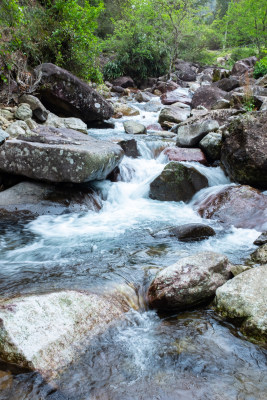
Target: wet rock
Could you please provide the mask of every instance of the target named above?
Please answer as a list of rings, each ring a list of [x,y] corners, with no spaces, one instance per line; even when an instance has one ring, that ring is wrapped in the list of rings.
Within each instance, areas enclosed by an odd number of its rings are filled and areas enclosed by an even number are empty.
[[[164,107],[161,111],[159,115],[159,119],[158,121],[161,125],[165,122],[169,122],[177,124],[186,120],[190,115],[190,110],[182,109],[181,108],[174,105],[169,107]]]
[[[116,114],[120,114],[123,116],[135,116],[140,115],[140,111],[135,108],[130,106],[126,104],[120,103],[115,103],[114,108],[115,115]]]
[[[229,175],[233,180],[243,184],[248,184],[254,187],[262,189],[267,189],[267,164],[266,160],[267,148],[267,138],[266,134],[267,130],[267,116],[265,112],[258,113],[256,112],[242,116],[231,123],[228,127],[223,136],[223,140],[221,158],[224,167]]]
[[[135,139],[132,139],[128,140],[123,140],[117,143],[120,145],[124,152],[126,156],[130,157],[135,158],[139,157],[140,155],[139,151],[137,147],[137,143]]]
[[[205,136],[199,143],[199,146],[203,151],[209,160],[214,161],[219,160],[221,155],[222,137],[222,133],[220,132],[211,132]]]
[[[164,152],[168,157],[169,161],[193,161],[198,162],[204,165],[208,165],[206,158],[204,154],[200,149],[194,148],[187,148],[171,147],[166,149]]]
[[[0,128],[0,145],[2,145],[5,141],[5,140],[9,138],[9,134],[4,131],[4,130]]]
[[[134,121],[125,121],[123,124],[125,131],[128,134],[146,134],[147,131],[145,126],[144,125]]]
[[[0,193],[0,213],[1,219],[6,218],[4,219],[32,218],[37,216],[50,214],[55,215],[59,215],[68,212],[87,212],[88,210],[97,211],[101,208],[101,201],[94,192],[90,188],[73,186],[59,185],[58,186],[49,184],[33,182],[21,182],[10,188],[1,192]]]
[[[256,251],[251,254],[250,259],[253,263],[260,264],[267,264],[267,244],[263,244],[263,245],[259,247]]]
[[[257,190],[248,186],[228,186],[218,190],[217,190],[203,199],[196,200],[195,207],[203,218],[215,219],[228,225],[229,226],[233,225],[238,228],[251,229],[255,229],[262,231],[266,229],[267,223],[267,197]]]
[[[208,86],[204,85],[206,86],[201,86],[194,94],[192,100],[192,108],[197,108],[197,106],[201,105],[207,108],[207,109],[211,109],[216,103],[219,99],[220,100],[225,97],[226,93],[226,92],[214,86]]]
[[[210,132],[215,131],[219,128],[219,123],[215,120],[205,120],[207,121],[197,123],[195,124],[188,125],[184,125],[178,128],[177,135],[177,143],[176,141],[177,146],[186,147],[193,147],[193,146],[198,144],[203,137]]]
[[[63,118],[59,117],[52,113],[49,113],[45,122],[44,125],[47,126],[58,128],[63,128],[72,129],[87,134],[87,126],[81,119],[72,117],[67,118]]]
[[[147,92],[143,92],[139,91],[138,92],[135,96],[135,100],[139,102],[148,102],[152,99],[150,98],[157,97],[151,93]]]
[[[161,93],[159,95],[163,94],[167,92],[172,91],[179,88],[179,85],[176,83],[172,81],[167,81],[169,82],[159,82],[156,86],[156,90],[160,91]]]
[[[267,243],[267,231],[266,231],[262,233],[254,242],[255,245],[259,245],[259,246],[264,244]]]
[[[185,93],[183,89],[178,88],[178,89],[175,90],[170,92],[167,92],[160,97],[162,104],[167,105],[171,105],[175,103],[180,102],[186,104],[190,106],[192,101],[190,97]]]
[[[15,139],[6,141],[1,147],[0,154],[0,171],[25,176],[32,179],[41,180],[52,182],[67,182],[80,183],[97,179],[98,180],[105,179],[108,174],[118,165],[123,155],[121,147],[113,143],[95,139],[76,131],[68,129],[59,129],[50,127],[40,126],[29,137],[19,136]]]
[[[108,102],[99,94],[87,84],[76,77],[69,72],[51,63],[45,63],[36,68],[36,74],[42,73],[42,79],[38,91],[40,99],[44,106],[54,113],[68,117],[76,117],[88,124],[92,121],[109,119],[113,113],[113,109],[109,102]]]
[[[158,131],[163,131],[163,130],[160,124],[158,123],[153,123],[155,124],[151,124],[147,126],[147,130]]]
[[[25,103],[29,105],[33,113],[33,116],[40,122],[44,122],[46,121],[48,116],[48,112],[41,102],[37,97],[31,95],[27,95],[25,94],[21,96],[19,100],[20,103]]]
[[[27,119],[32,118],[33,113],[29,105],[25,103],[21,103],[23,104],[20,104],[15,114],[15,118],[25,121]]]
[[[215,306],[217,311],[223,316],[231,319],[239,324],[241,323],[241,331],[252,340],[267,342],[267,303],[266,299],[267,287],[267,264],[259,267],[253,268],[240,274],[216,290]]]
[[[198,254],[180,259],[178,262],[166,268],[159,273],[157,275],[151,284],[148,291],[148,301],[150,307],[165,312],[185,310],[202,304],[210,300],[215,295],[216,289],[224,284],[231,277],[229,261],[226,256],[211,252],[198,253]]]
[[[135,84],[132,78],[128,76],[123,76],[125,77],[120,77],[116,79],[112,82],[113,86],[119,86],[123,88],[135,87]]]
[[[189,201],[193,196],[196,192],[208,186],[208,182],[207,178],[200,173],[194,168],[183,165],[176,162],[171,162],[167,164],[162,173],[150,184],[150,188],[149,197],[152,199],[164,201]]]
[[[212,228],[207,225],[201,224],[194,223],[196,224],[187,224],[176,227],[174,227],[159,231],[153,234],[154,237],[159,238],[171,236],[175,237],[181,241],[187,242],[200,241],[206,239],[211,236],[213,236],[217,233]]]
[[[230,270],[234,277],[235,276],[236,276],[250,269],[251,269],[251,267],[246,265],[231,265]]]
[[[213,86],[215,86],[222,90],[226,92],[229,92],[236,88],[240,86],[240,84],[239,80],[233,78],[229,79],[230,78],[224,78],[214,83]]]
[[[22,296],[8,300],[1,300],[0,309],[1,326],[0,331],[0,355],[2,360],[24,367],[39,371],[47,378],[55,377],[60,370],[78,358],[93,337],[105,331],[111,322],[122,317],[125,310],[121,304],[112,296],[102,296],[80,291],[71,290],[39,295]]]
[[[124,88],[120,86],[114,86],[111,88],[111,92],[120,93],[118,94],[124,93]]]
[[[234,65],[231,72],[231,75],[239,76],[251,72],[254,66],[257,61],[257,59],[254,55],[253,57],[251,57],[237,61]]]
[[[11,138],[15,138],[19,136],[24,136],[26,137],[31,135],[31,131],[26,122],[24,121],[18,120],[20,121],[16,121],[9,125],[6,131],[10,136]]]

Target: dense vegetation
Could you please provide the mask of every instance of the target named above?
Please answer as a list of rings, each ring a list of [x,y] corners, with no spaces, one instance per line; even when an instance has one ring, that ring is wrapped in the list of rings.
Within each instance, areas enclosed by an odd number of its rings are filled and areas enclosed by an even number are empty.
[[[90,0],[2,0],[0,6],[0,76],[3,82],[8,76],[23,60],[31,68],[42,62],[51,62],[70,70],[85,80],[102,81],[103,60],[99,55],[104,54],[109,61],[104,68],[104,78],[111,79],[126,73],[143,80],[149,76],[157,76],[171,71],[174,61],[177,57],[206,64],[216,62],[217,56],[224,56],[230,53],[229,66],[238,59],[252,55],[263,57],[266,46],[267,28],[267,17],[266,0]],[[264,61],[260,68],[264,70]]]

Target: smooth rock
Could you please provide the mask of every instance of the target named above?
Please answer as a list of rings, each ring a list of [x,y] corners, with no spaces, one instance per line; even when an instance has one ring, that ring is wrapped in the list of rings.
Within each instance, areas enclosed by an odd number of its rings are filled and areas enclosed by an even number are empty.
[[[135,87],[135,84],[132,78],[128,76],[123,76],[125,77],[120,77],[114,80],[112,83],[113,86],[119,86],[123,88]]]
[[[48,116],[48,112],[44,106],[38,98],[34,96],[24,94],[19,98],[19,102],[22,103],[27,103],[30,107],[33,113],[33,115],[38,121],[39,122],[44,122],[46,121]]]
[[[87,125],[80,119],[72,117],[68,118],[63,118],[59,117],[52,113],[49,113],[47,117],[46,121],[44,124],[45,126],[49,126],[57,128],[63,128],[72,129],[87,134]]]
[[[124,88],[120,86],[114,86],[111,88],[111,92],[119,93],[121,93],[119,94],[124,93]]]
[[[137,143],[135,139],[132,139],[128,140],[123,140],[118,142],[119,146],[120,145],[124,152],[127,157],[129,157],[136,158],[140,156],[139,149],[138,151]]]
[[[126,104],[120,103],[115,103],[114,106],[114,110],[115,114],[121,114],[124,116],[135,116],[140,115],[140,111],[135,108],[130,106]]]
[[[203,137],[210,132],[215,131],[219,128],[219,123],[215,120],[207,120],[202,122],[194,124],[188,125],[184,125],[178,128],[177,135],[177,140],[176,142],[177,146],[184,147],[192,147],[198,144]]]
[[[267,114],[264,112],[254,112],[240,117],[227,126],[227,130],[224,131],[221,156],[221,160],[224,167],[231,178],[232,179],[242,184],[246,184],[265,190],[267,189],[267,162],[266,158],[267,150]]]
[[[156,90],[160,91],[161,93],[159,95],[163,94],[167,92],[172,91],[179,88],[179,85],[176,83],[172,81],[169,81],[165,82],[159,82],[156,86]]]
[[[267,342],[267,265],[263,265],[249,270],[242,273],[227,282],[216,291],[215,306],[216,310],[223,316],[235,321],[235,319],[239,326],[241,322],[241,332],[253,340]]]
[[[199,143],[199,146],[203,151],[209,160],[214,161],[219,160],[221,155],[222,137],[222,133],[220,132],[211,132],[205,136]]]
[[[92,121],[109,119],[113,114],[113,108],[110,103],[103,98],[100,94],[87,84],[69,72],[51,63],[45,63],[36,68],[36,74],[42,73],[42,77],[38,91],[40,99],[44,106],[54,113],[69,117],[76,117],[88,124]]]
[[[207,238],[216,234],[213,228],[207,225],[194,223],[195,224],[187,224],[158,231],[152,235],[157,238],[162,238],[166,237],[171,236],[175,237],[181,241],[188,242],[199,241],[207,239]]]
[[[174,147],[170,147],[165,149],[164,153],[168,156],[169,161],[179,161],[179,162],[183,161],[198,162],[204,165],[208,165],[206,158],[204,154],[200,149],[194,148],[184,148]]]
[[[197,199],[195,203],[195,207],[203,218],[214,219],[224,223],[228,226],[234,225],[236,228],[252,229],[263,231],[267,229],[267,197],[257,190],[248,186],[227,186],[213,192],[205,198]]]
[[[255,245],[259,245],[259,246],[264,244],[267,243],[267,231],[266,231],[262,233],[254,242]]]
[[[211,252],[203,252],[187,257],[181,259],[176,263],[159,272],[151,284],[148,291],[148,298],[149,306],[158,310],[167,312],[174,311],[179,311],[198,306],[210,300],[215,295],[216,289],[224,284],[231,277],[229,261],[226,256]]]
[[[197,106],[201,105],[207,108],[207,109],[211,109],[216,103],[219,99],[220,100],[225,97],[225,96],[227,92],[224,91],[214,86],[201,86],[194,94],[192,100],[192,108],[197,108]]]
[[[44,126],[40,126],[29,137],[19,136],[15,139],[6,141],[1,147],[0,152],[0,171],[25,176],[32,179],[41,180],[52,182],[67,182],[80,183],[95,180],[105,179],[108,174],[118,165],[123,155],[121,147],[113,143],[95,139],[76,131],[68,129],[60,129]]]
[[[5,140],[9,138],[9,134],[7,132],[0,128],[0,145],[2,145],[5,141]]]
[[[184,90],[179,88],[175,90],[170,92],[167,92],[160,97],[162,104],[167,105],[171,105],[175,103],[180,102],[190,106],[192,101],[192,99],[188,96],[186,92],[182,91]]]
[[[207,178],[200,173],[194,168],[183,165],[176,162],[171,162],[166,165],[162,173],[150,184],[150,188],[149,197],[152,199],[164,201],[189,201],[193,196],[196,192],[208,186],[208,182]]]
[[[128,134],[146,134],[147,132],[146,128],[144,125],[134,121],[125,121],[123,124],[125,131]]]
[[[23,104],[20,104],[16,112],[15,113],[15,118],[25,121],[27,119],[32,118],[33,114],[31,109],[29,105],[25,103],[21,103]]]
[[[165,121],[178,124],[179,123],[187,120],[187,119],[190,115],[190,110],[182,109],[173,105],[174,106],[166,107],[162,108],[161,113],[160,111],[158,122],[162,125]]]

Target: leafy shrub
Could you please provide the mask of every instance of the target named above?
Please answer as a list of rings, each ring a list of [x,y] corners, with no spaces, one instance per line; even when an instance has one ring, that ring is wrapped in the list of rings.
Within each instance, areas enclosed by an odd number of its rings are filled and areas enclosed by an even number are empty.
[[[232,60],[236,61],[253,56],[257,55],[257,50],[253,48],[248,48],[244,47],[246,48],[236,48],[232,51],[231,56]]]
[[[263,76],[267,74],[267,56],[266,56],[263,58],[255,64],[254,73],[254,78],[256,78],[256,79]]]
[[[122,64],[118,61],[109,61],[104,67],[103,75],[106,80],[114,80],[124,74],[124,70]]]

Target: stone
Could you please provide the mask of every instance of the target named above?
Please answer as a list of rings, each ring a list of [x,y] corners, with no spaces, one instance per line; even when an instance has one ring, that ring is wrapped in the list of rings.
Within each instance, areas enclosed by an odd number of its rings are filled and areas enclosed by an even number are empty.
[[[253,68],[256,62],[257,62],[257,58],[254,56],[252,57],[251,57],[237,61],[234,65],[231,72],[231,75],[238,76],[246,74],[244,73],[249,73]]]
[[[227,172],[232,179],[242,184],[246,184],[265,190],[267,189],[267,164],[266,160],[267,148],[267,116],[265,112],[253,112],[240,117],[228,125],[226,130],[224,131],[221,155],[221,160],[224,167]]]
[[[123,124],[125,131],[128,134],[146,134],[147,132],[146,127],[142,124],[139,123],[135,121],[125,121]]]
[[[121,113],[124,116],[135,116],[140,115],[140,111],[135,108],[130,106],[126,104],[120,103],[115,103],[114,106],[114,113],[117,114]]]
[[[9,125],[6,131],[10,136],[11,138],[15,138],[19,136],[24,136],[26,137],[31,135],[31,131],[26,122],[21,120],[18,120]]]
[[[196,73],[191,64],[182,60],[176,60],[174,64],[176,76],[183,81],[195,81],[196,79]]]
[[[155,124],[151,124],[147,126],[147,130],[158,131],[163,131],[163,130],[160,124],[158,123],[153,123]]]
[[[156,85],[156,89],[154,89],[161,92],[157,95],[160,95],[167,92],[172,91],[179,88],[179,85],[176,83],[172,81],[169,81],[165,82],[160,82]],[[155,95],[155,90],[154,93]]]
[[[25,121],[25,122],[30,130],[34,130],[34,129],[38,128],[38,124],[31,118],[30,118],[26,120]]]
[[[201,86],[194,94],[192,100],[192,108],[197,108],[197,106],[201,105],[207,108],[207,109],[211,109],[216,103],[219,99],[220,100],[225,97],[225,96],[227,92],[224,91],[214,86],[208,86],[204,85],[206,86]]]
[[[120,86],[114,86],[111,88],[111,92],[119,93],[121,93],[119,94],[124,93],[124,88],[123,88]]]
[[[27,103],[30,107],[33,113],[33,116],[41,123],[46,121],[48,116],[48,112],[44,106],[38,98],[34,96],[24,94],[19,98],[19,102],[22,103]]]
[[[1,147],[0,152],[0,171],[25,176],[29,178],[51,182],[65,182],[80,183],[95,180],[105,179],[108,174],[118,165],[123,156],[123,152],[120,146],[113,143],[95,139],[76,131],[68,129],[60,129],[43,126],[39,126],[29,137],[19,136],[15,139],[6,141]]]
[[[2,145],[5,141],[5,140],[9,138],[9,134],[7,132],[0,128],[0,145]]]
[[[267,244],[264,244],[261,246],[255,251],[251,254],[250,259],[253,263],[260,264],[267,264]]]
[[[175,90],[170,92],[167,92],[160,97],[162,104],[167,105],[171,105],[175,103],[180,102],[186,104],[190,106],[192,101],[192,100],[183,89],[179,88]]]
[[[164,153],[168,156],[169,161],[175,161],[182,162],[180,161],[198,162],[204,165],[208,165],[206,158],[204,154],[200,149],[194,148],[184,148],[174,147],[170,147],[165,149]]]
[[[169,106],[171,107],[164,107],[160,112],[158,121],[161,125],[165,122],[169,122],[177,124],[178,123],[185,121],[190,115],[190,110],[182,109],[179,107],[173,106]]]
[[[12,121],[14,118],[14,114],[10,111],[6,109],[0,109],[0,116],[4,118],[9,121]]]
[[[15,118],[25,121],[27,119],[32,118],[33,113],[29,105],[25,103],[21,103],[23,104],[20,104],[15,114]]]
[[[260,86],[266,88],[267,88],[267,74],[257,80],[255,83],[255,85]]]
[[[210,132],[215,131],[219,129],[219,123],[215,120],[208,120],[194,124],[188,125],[184,125],[178,128],[177,135],[177,140],[176,142],[177,146],[184,147],[192,147],[198,144],[203,137]]]
[[[92,121],[109,119],[113,114],[113,108],[110,103],[106,100],[89,85],[67,71],[51,63],[45,63],[36,68],[37,77],[40,73],[42,76],[40,84],[38,88],[39,97],[44,106],[49,110],[55,113],[68,117],[72,117],[79,118],[88,125]]]
[[[5,130],[11,123],[11,121],[9,121],[3,117],[1,115],[0,117],[0,127]]]
[[[166,165],[162,173],[150,184],[150,188],[149,197],[152,199],[164,201],[187,201],[191,200],[195,193],[200,190],[208,186],[208,182],[207,178],[197,171],[195,168],[186,166],[177,162],[171,162]]]
[[[8,189],[0,192],[0,215],[1,219],[16,220],[19,218],[34,218],[41,215],[60,215],[66,213],[73,212],[77,213],[91,211],[98,211],[101,207],[101,201],[91,188],[85,187],[77,187],[69,185],[54,185],[45,183],[33,182],[26,182],[24,181],[17,184]]]
[[[152,99],[150,98],[157,97],[151,93],[147,92],[138,91],[138,92],[135,96],[135,100],[139,102],[148,102]]]
[[[267,243],[267,231],[266,231],[262,233],[254,242],[255,245],[259,245],[259,246]]]
[[[205,198],[195,202],[195,207],[201,216],[202,218],[215,219],[229,226],[233,225],[238,228],[251,229],[262,231],[266,230],[267,224],[267,197],[259,191],[249,186],[230,186],[230,185],[217,190]]]
[[[112,322],[121,318],[126,310],[112,295],[103,296],[82,291],[66,290],[50,293],[17,297],[9,300],[1,300],[0,309],[1,326],[0,331],[0,353],[1,359],[9,363],[41,372],[45,378],[53,378],[65,367],[76,360],[95,336],[105,331]]]
[[[72,129],[87,134],[87,126],[81,119],[72,117],[67,118],[63,118],[59,117],[54,114],[49,112],[46,121],[43,125],[58,128],[63,128]]]
[[[216,291],[215,308],[222,316],[237,322],[240,327],[241,323],[241,332],[247,336],[250,340],[265,342],[267,341],[267,265],[263,265],[249,270],[242,273],[227,282]]]
[[[239,80],[232,78],[224,78],[220,80],[214,83],[213,82],[213,86],[215,86],[222,90],[226,92],[229,92],[236,88],[240,86],[240,84]]]
[[[199,146],[203,151],[209,160],[213,161],[220,160],[221,153],[222,139],[222,133],[220,132],[210,132],[199,142]]]
[[[129,140],[123,140],[118,142],[118,143],[121,147],[123,150],[125,154],[125,156],[129,157],[136,158],[140,156],[140,153],[137,147],[137,143],[135,139],[131,139]]]
[[[120,77],[114,80],[112,83],[113,86],[119,86],[123,88],[135,87],[135,84],[132,78],[128,76],[123,76],[125,77]]]
[[[156,275],[148,290],[148,302],[150,307],[165,312],[169,312],[186,310],[198,306],[211,300],[215,294],[217,288],[223,285],[231,277],[229,261],[226,256],[212,252],[202,252],[188,257],[182,258],[176,263],[164,269]]]
[[[207,238],[216,234],[213,228],[207,225],[195,223],[187,224],[162,230],[157,232],[153,234],[154,237],[159,238],[170,236],[176,237],[180,241],[188,242],[199,241],[207,239]]]
[[[250,269],[251,269],[251,267],[246,265],[231,265],[230,270],[234,277],[235,276],[236,276]]]
[[[178,124],[176,131],[177,131],[180,126],[198,124],[208,120],[216,120],[219,124],[220,128],[226,125],[234,118],[238,115],[242,114],[243,112],[242,110],[234,109],[206,110],[208,109],[200,110],[196,109],[191,111],[192,116],[185,121]]]
[[[231,104],[230,101],[229,101],[225,99],[219,99],[219,101],[218,99],[214,105],[213,105],[211,109],[213,110],[217,110],[226,109],[230,108]]]

